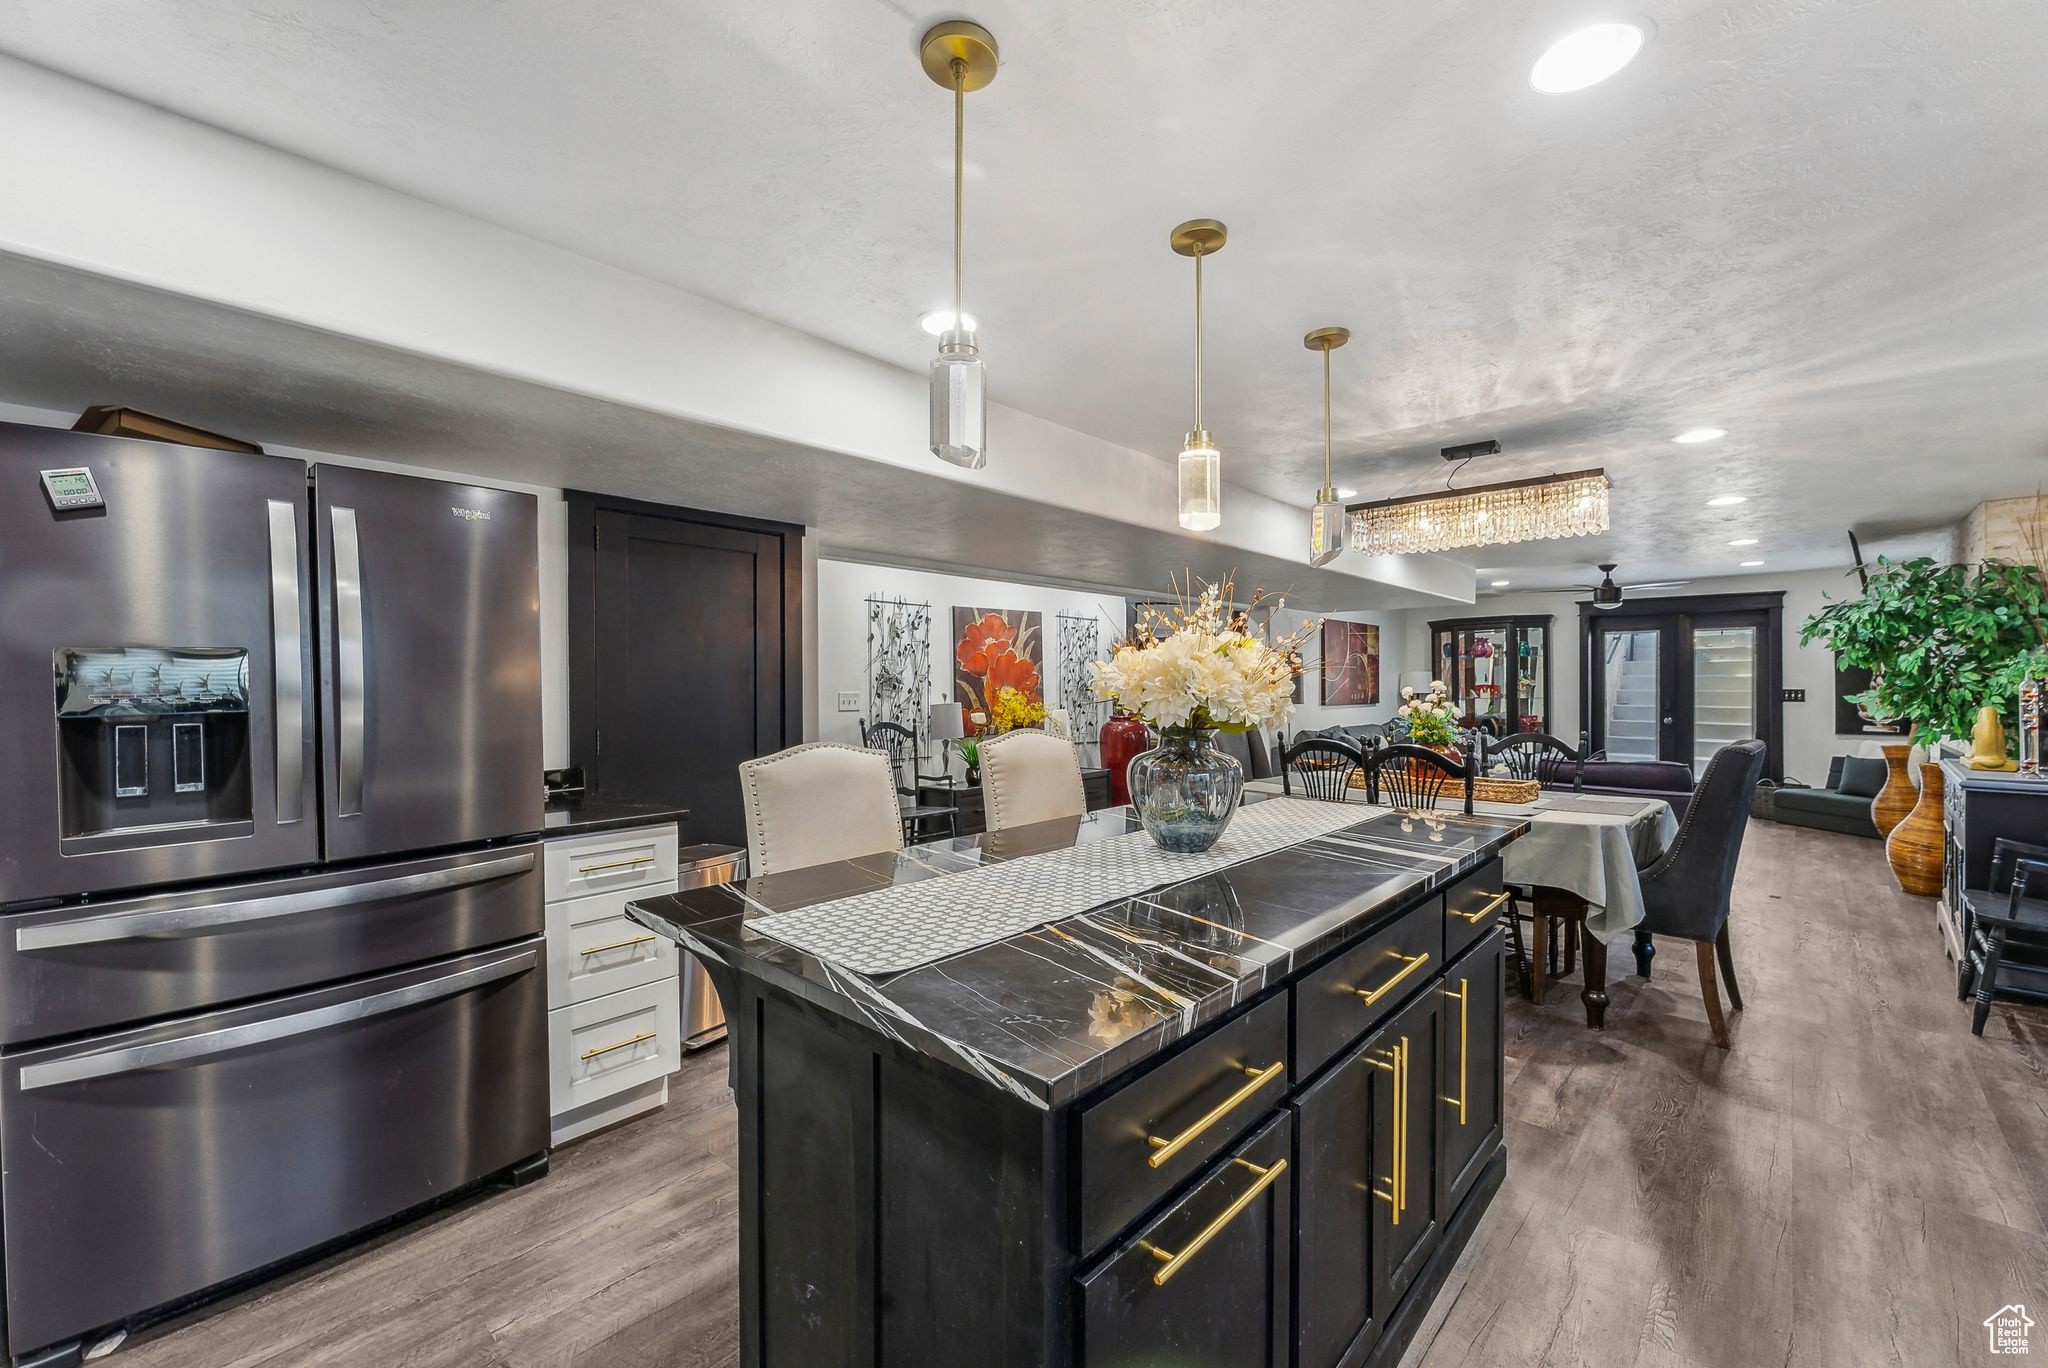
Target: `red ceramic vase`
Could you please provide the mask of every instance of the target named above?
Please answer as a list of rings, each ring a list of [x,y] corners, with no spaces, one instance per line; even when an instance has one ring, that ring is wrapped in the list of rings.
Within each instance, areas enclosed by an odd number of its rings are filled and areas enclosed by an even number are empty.
[[[1131,760],[1151,747],[1149,730],[1142,722],[1119,710],[1099,728],[1098,743],[1102,765],[1109,771],[1111,804],[1124,805],[1130,802],[1126,770]]]

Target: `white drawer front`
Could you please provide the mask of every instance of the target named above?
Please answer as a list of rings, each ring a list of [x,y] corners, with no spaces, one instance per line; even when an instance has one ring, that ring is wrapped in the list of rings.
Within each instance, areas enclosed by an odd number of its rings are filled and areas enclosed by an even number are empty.
[[[551,901],[675,882],[677,878],[678,835],[674,824],[548,841],[545,847],[546,901]]]
[[[679,1003],[676,983],[671,978],[550,1011],[549,1016],[551,1110],[558,1115],[619,1091],[673,1073],[680,1065]]]
[[[549,1007],[562,1007],[651,982],[675,979],[678,954],[674,943],[628,918],[624,908],[633,900],[675,891],[674,883],[548,903],[546,907],[549,995]]]

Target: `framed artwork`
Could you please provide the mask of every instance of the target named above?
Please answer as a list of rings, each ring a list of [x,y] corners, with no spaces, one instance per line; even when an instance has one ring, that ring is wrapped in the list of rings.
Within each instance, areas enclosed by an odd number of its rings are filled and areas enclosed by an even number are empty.
[[[1323,706],[1352,706],[1376,704],[1379,700],[1380,654],[1380,631],[1378,625],[1328,618],[1321,625],[1321,702]]]
[[[986,711],[988,696],[997,689],[1011,686],[1031,700],[1043,702],[1043,633],[1041,612],[956,606],[953,610],[954,658],[954,698],[962,710],[965,730],[970,736],[978,732],[971,714]]]
[[[1872,685],[1870,670],[1846,664],[1836,655],[1834,673],[1835,731],[1837,735],[1904,736],[1907,730],[1906,724],[1880,722],[1867,718],[1847,696],[1867,691]]]

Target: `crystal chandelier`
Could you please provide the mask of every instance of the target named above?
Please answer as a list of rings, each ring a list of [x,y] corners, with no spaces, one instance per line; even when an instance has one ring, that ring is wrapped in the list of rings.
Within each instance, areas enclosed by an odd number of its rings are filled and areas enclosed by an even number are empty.
[[[986,29],[963,20],[937,24],[923,36],[920,61],[929,78],[954,92],[954,295],[951,325],[942,333],[938,357],[932,362],[930,381],[930,450],[942,460],[969,469],[980,469],[986,464],[987,379],[976,336],[963,309],[963,270],[964,94],[992,83],[1000,63],[995,41]]]
[[[1609,525],[1609,482],[1603,470],[1595,469],[1446,492],[1384,500],[1350,507],[1352,549],[1367,555],[1420,553],[1605,533]]]
[[[1178,523],[1189,531],[1208,531],[1220,526],[1220,455],[1211,433],[1204,428],[1202,413],[1202,258],[1222,249],[1227,239],[1227,228],[1214,219],[1198,219],[1182,223],[1173,230],[1169,243],[1176,253],[1195,259],[1195,394],[1194,429],[1186,434],[1178,462]]]

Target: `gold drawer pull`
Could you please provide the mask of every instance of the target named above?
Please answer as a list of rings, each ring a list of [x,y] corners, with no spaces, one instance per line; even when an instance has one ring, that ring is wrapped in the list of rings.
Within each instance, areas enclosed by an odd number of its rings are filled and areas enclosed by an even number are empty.
[[[1274,1063],[1262,1069],[1247,1065],[1241,1067],[1251,1080],[1171,1141],[1148,1135],[1147,1140],[1155,1151],[1148,1157],[1148,1165],[1156,1169],[1167,1162],[1269,1082],[1279,1077],[1284,1071],[1284,1061]]]
[[[629,1048],[656,1038],[656,1032],[642,1032],[626,1040],[610,1045],[582,1052],[581,1059],[587,1061],[618,1050]]]
[[[659,938],[652,934],[645,934],[584,949],[579,952],[582,957],[590,957],[610,951],[639,945],[655,941]]]
[[[652,854],[620,860],[579,866],[578,872],[585,875],[616,869],[633,867],[655,863],[657,857]]]
[[[1430,957],[1427,951],[1415,956],[1404,956],[1395,951],[1393,957],[1404,962],[1403,968],[1384,984],[1375,989],[1353,989],[1366,1005],[1373,1005],[1384,997],[1414,972],[1427,963]]]
[[[1450,914],[1461,918],[1472,924],[1477,924],[1513,895],[1507,891],[1502,891],[1475,912],[1467,912],[1451,909]]]
[[[1283,1157],[1269,1166],[1261,1167],[1239,1157],[1235,1162],[1258,1176],[1254,1184],[1236,1199],[1177,1254],[1141,1241],[1144,1248],[1163,1263],[1152,1278],[1156,1286],[1163,1286],[1191,1259],[1287,1171],[1288,1163]]]
[[[1468,1028],[1469,980],[1461,977],[1458,991],[1444,990],[1445,997],[1459,1002],[1459,1055],[1458,1092],[1456,1098],[1444,1097],[1443,1101],[1456,1106],[1458,1124],[1463,1127],[1467,1121],[1469,1035]]]

